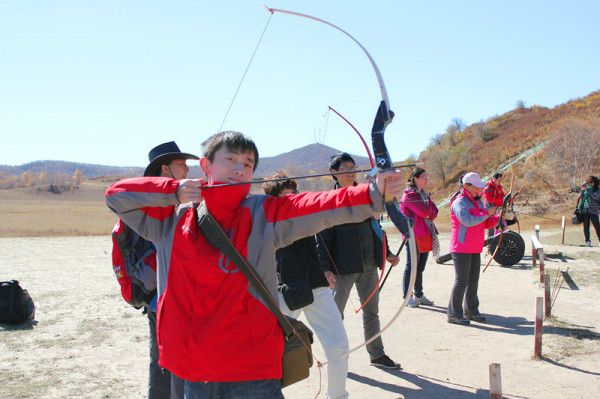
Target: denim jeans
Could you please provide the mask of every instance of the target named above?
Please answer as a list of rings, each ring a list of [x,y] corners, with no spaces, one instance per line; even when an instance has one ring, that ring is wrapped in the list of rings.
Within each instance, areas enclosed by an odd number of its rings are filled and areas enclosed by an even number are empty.
[[[416,278],[414,286],[414,293],[415,297],[420,298],[423,296],[423,273],[428,259],[429,251],[424,253],[418,253],[416,265],[417,269]],[[403,288],[403,292],[405,298],[409,287],[410,280],[411,270],[411,262],[410,251],[407,251],[407,261],[406,266],[404,271]]]
[[[600,224],[598,215],[587,213],[582,213],[583,222],[583,226],[585,241],[590,241],[590,221],[593,226],[595,230],[599,240],[600,240]]]
[[[272,379],[270,380],[236,381],[237,382],[195,382],[185,381],[184,396],[185,399],[284,399],[281,389],[281,381]]]

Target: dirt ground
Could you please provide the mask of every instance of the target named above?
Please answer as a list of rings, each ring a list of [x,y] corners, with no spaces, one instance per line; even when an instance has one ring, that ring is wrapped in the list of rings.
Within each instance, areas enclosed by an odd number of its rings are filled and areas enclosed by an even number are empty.
[[[545,262],[553,283],[559,269],[566,270],[573,281],[563,283],[552,311],[554,317],[545,321],[543,341],[544,360],[532,360],[535,298],[544,294],[538,286],[539,273],[531,267],[530,232],[523,232],[527,245],[526,256],[521,263],[510,268],[502,268],[493,263],[480,280],[480,310],[489,317],[487,324],[475,323],[467,327],[447,324],[445,312],[454,275],[452,264],[438,265],[430,258],[424,276],[425,294],[434,301],[436,306],[405,310],[383,336],[387,354],[402,365],[402,371],[383,371],[369,366],[367,353],[363,348],[351,355],[347,388],[352,398],[489,398],[489,363],[500,363],[504,398],[592,398],[600,396],[600,263],[600,247],[586,248],[575,245],[560,245],[560,232],[543,230],[541,239],[548,254],[554,257]],[[109,236],[90,237],[0,238],[0,280],[18,279],[31,294],[37,306],[36,321],[20,327],[0,326],[0,398],[137,398],[146,396],[148,330],[146,317],[122,301],[111,267]],[[380,298],[380,320],[384,326],[399,307],[401,293],[402,268],[392,271]],[[314,398],[320,388],[319,371],[314,367],[309,379],[284,389],[285,398]],[[345,322],[352,347],[362,342],[362,318],[350,309],[358,307],[359,299],[355,295],[347,308]],[[568,232],[568,242],[579,242],[580,230]],[[317,359],[325,359],[317,341],[314,346]],[[320,398],[324,398],[326,377],[323,369]],[[447,248],[447,236],[443,236],[442,248]],[[398,242],[392,237],[392,248]]]

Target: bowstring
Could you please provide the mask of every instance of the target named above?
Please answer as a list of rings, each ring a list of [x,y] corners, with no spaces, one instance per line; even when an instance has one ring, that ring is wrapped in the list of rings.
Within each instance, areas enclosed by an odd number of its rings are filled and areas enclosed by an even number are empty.
[[[223,127],[225,123],[229,113],[236,99],[240,89],[243,83],[253,61],[256,54],[265,34],[270,23],[271,19],[273,15],[271,12],[270,15],[256,45],[247,65],[244,71],[241,79],[236,89],[229,105],[219,128],[217,132],[220,132]]]

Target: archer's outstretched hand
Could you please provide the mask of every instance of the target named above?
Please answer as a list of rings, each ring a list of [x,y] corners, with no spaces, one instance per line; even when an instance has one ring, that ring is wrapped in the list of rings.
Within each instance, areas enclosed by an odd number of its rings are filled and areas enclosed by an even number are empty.
[[[400,198],[403,186],[403,180],[400,173],[396,170],[390,170],[378,173],[376,176],[376,185],[379,193],[383,195],[386,200],[386,202],[394,198]]]

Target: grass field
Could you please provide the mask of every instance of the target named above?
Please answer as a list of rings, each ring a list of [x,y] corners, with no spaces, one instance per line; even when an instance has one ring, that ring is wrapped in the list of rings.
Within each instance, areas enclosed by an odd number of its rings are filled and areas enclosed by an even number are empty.
[[[0,190],[0,237],[32,237],[55,236],[84,236],[109,234],[116,219],[114,215],[106,206],[104,200],[104,192],[109,183],[103,182],[84,182],[79,189],[58,194],[54,194],[34,187],[5,190]]]

